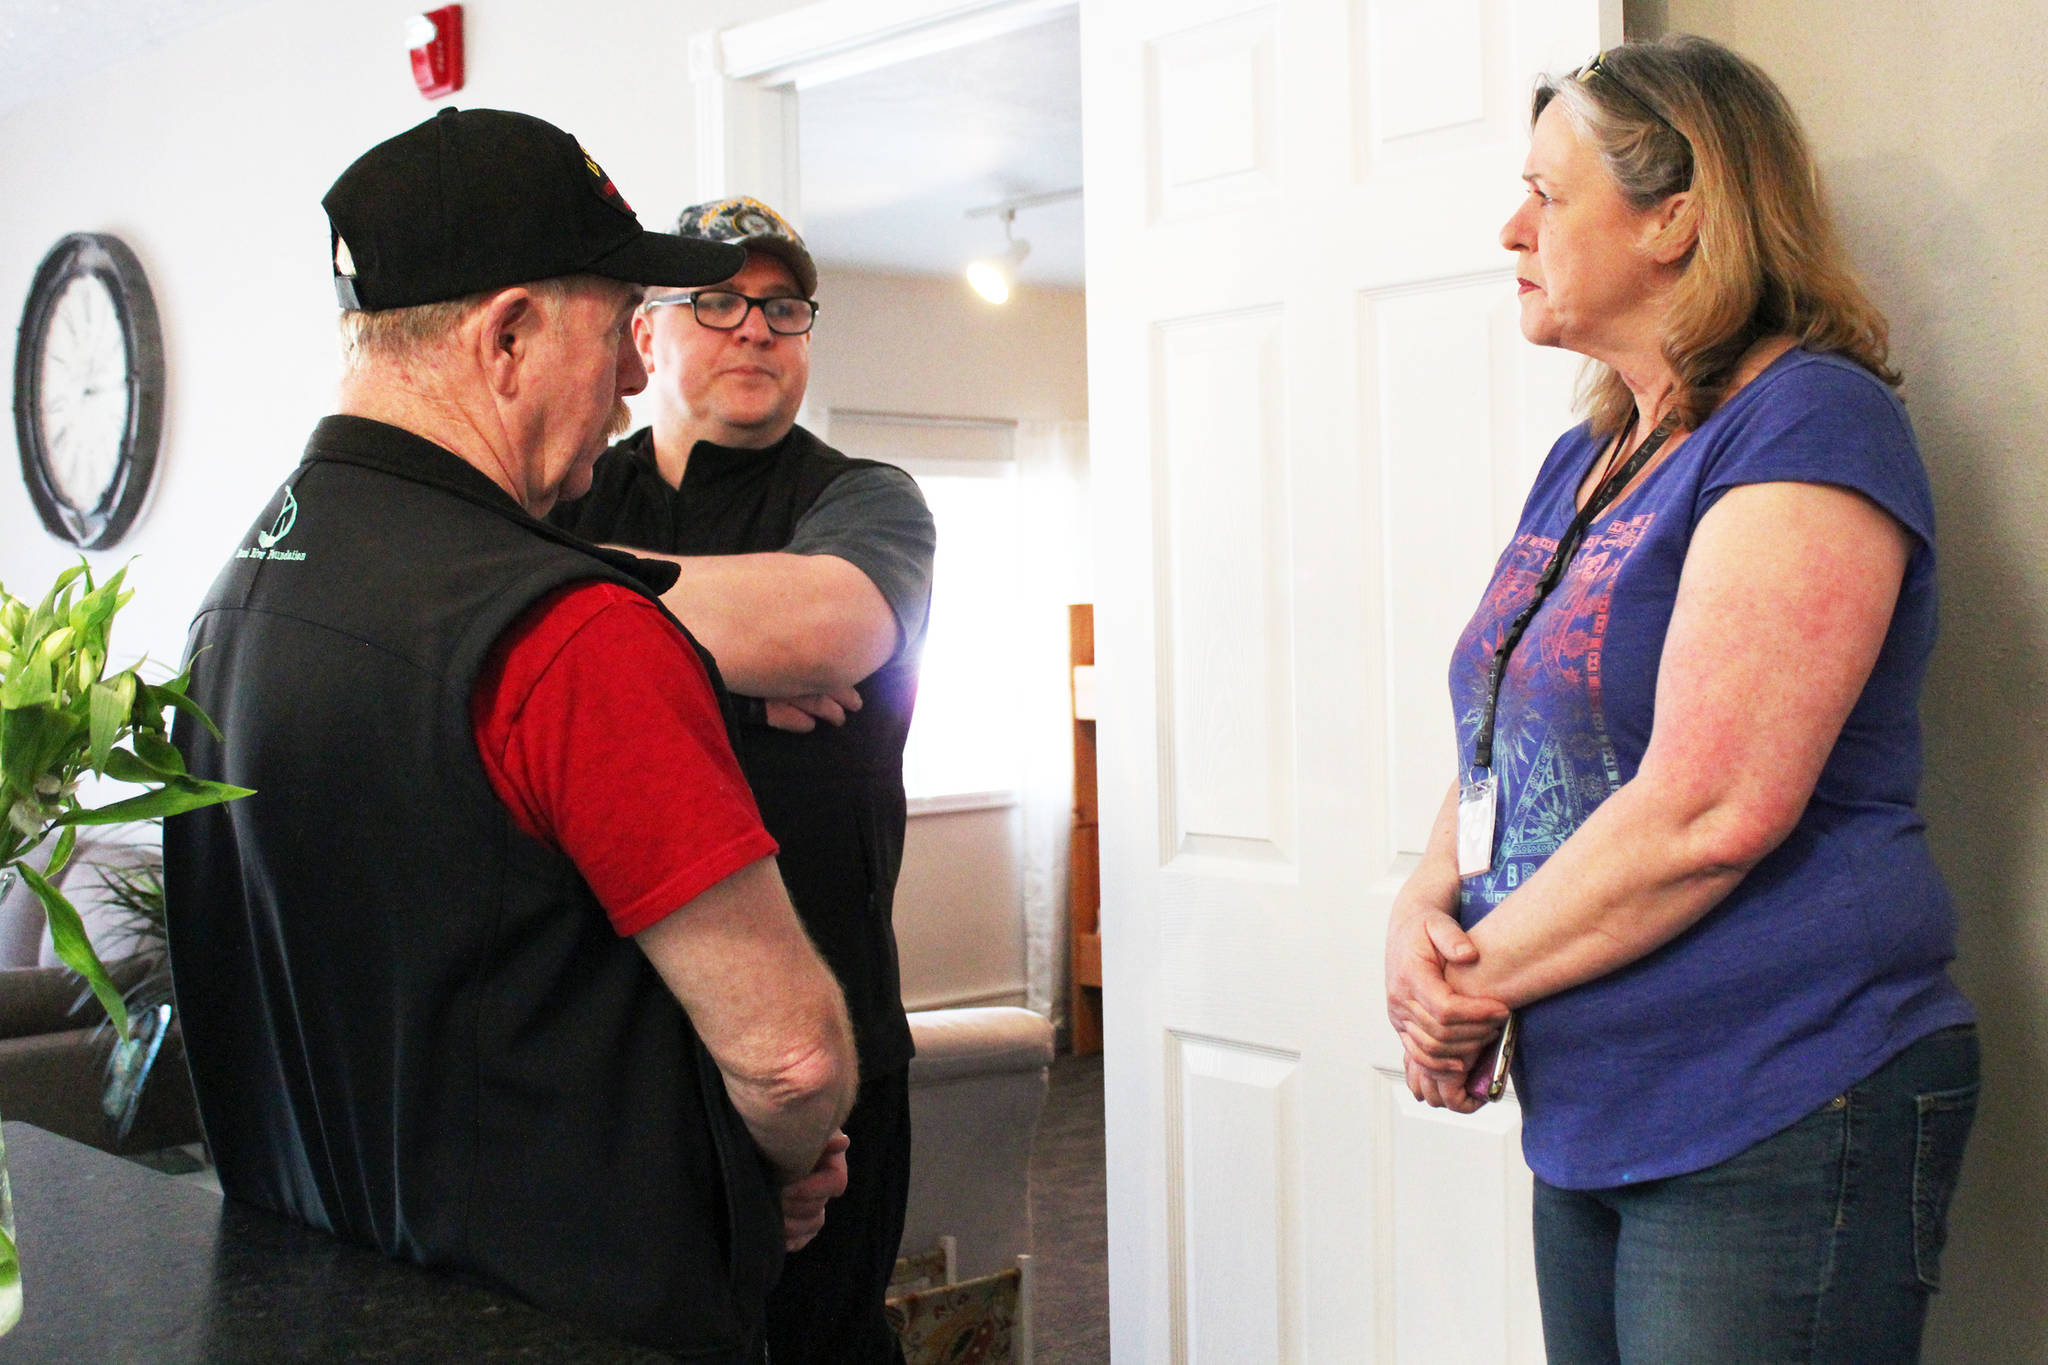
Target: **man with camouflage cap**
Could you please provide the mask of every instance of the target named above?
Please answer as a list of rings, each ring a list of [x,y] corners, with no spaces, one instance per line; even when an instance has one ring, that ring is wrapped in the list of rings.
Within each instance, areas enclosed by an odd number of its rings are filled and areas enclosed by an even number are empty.
[[[907,1071],[912,1049],[901,997],[891,913],[906,824],[901,766],[929,597],[934,528],[916,484],[897,468],[839,455],[795,422],[808,379],[818,271],[799,234],[774,210],[751,198],[728,198],[684,210],[676,231],[683,240],[744,246],[746,265],[712,287],[651,291],[634,319],[634,336],[648,372],[654,420],[598,460],[591,495],[556,512],[557,523],[594,539],[673,559],[680,577],[662,599],[714,655],[726,683],[747,705],[738,748],[799,915],[845,990],[859,1048],[861,1094],[846,1124],[848,1183],[815,1242],[791,1256],[769,1303],[768,1336],[776,1365],[861,1365],[902,1359],[882,1308],[903,1225],[909,1158]]]

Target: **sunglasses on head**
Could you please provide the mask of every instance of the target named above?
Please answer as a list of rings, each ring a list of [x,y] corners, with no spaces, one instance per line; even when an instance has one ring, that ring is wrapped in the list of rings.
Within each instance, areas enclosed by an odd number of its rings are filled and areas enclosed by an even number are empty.
[[[1655,106],[1627,83],[1607,64],[1608,52],[1603,50],[1591,61],[1574,72],[1571,78],[1586,84],[1597,74],[1613,85],[1690,147],[1689,139]]]

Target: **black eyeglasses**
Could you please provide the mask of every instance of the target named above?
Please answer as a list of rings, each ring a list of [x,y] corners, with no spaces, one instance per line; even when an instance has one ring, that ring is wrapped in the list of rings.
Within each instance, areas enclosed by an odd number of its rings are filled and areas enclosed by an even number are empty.
[[[645,308],[688,305],[699,325],[716,330],[735,330],[742,326],[748,313],[755,307],[759,308],[770,331],[779,335],[803,335],[812,329],[819,306],[812,300],[792,296],[755,297],[724,290],[700,290],[692,294],[649,298],[642,303]]]
[[[1591,61],[1574,73],[1572,78],[1584,84],[1596,75],[1602,76],[1674,134],[1690,149],[1689,139],[1655,106],[1623,80],[1606,62],[1607,52],[1603,50]]]

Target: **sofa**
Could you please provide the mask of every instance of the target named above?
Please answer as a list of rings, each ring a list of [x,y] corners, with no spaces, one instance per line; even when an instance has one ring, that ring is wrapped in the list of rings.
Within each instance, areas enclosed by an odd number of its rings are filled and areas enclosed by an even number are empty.
[[[58,962],[41,905],[25,881],[0,876],[0,976],[0,1119],[22,1121],[100,1149],[125,1154],[149,1152],[202,1140],[179,1033],[172,1023],[151,1060],[140,1102],[125,1129],[101,1107],[114,1040],[104,1013],[80,977]],[[100,867],[137,867],[153,857],[155,827],[112,827],[80,836],[75,854],[56,882],[77,907],[118,988],[127,991],[162,965],[161,948],[137,952],[131,935],[124,932],[100,882]]]
[[[1050,1021],[1025,1009],[973,1008],[910,1013],[909,1019],[917,1053],[910,1070],[910,1103],[913,1133],[909,1199],[899,1261],[889,1290],[888,1313],[909,1365],[1031,1365],[1033,1284],[1030,1155],[1044,1100],[1054,1041]]]
[[[1052,1025],[1044,1017],[1022,1008],[992,1007],[913,1012],[908,1016],[917,1053],[909,1069],[913,1140],[909,1202],[902,1245],[906,1255],[926,1251],[943,1238],[952,1238],[958,1278],[974,1278],[1009,1267],[1032,1250],[1029,1181],[1029,1153],[1043,1104],[1054,1045]]]

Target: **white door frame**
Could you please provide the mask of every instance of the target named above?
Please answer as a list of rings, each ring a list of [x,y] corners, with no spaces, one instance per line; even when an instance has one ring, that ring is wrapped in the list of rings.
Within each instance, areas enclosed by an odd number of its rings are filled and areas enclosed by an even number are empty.
[[[1106,925],[1122,934],[1115,951],[1105,953],[1111,1115],[1141,1114],[1143,1121],[1109,1137],[1112,1309],[1123,1319],[1114,1341],[1125,1362],[1210,1361],[1232,1355],[1235,1339],[1228,1330],[1273,1310],[1254,1324],[1264,1332],[1258,1358],[1428,1359],[1397,1335],[1398,1315],[1391,1304],[1399,1247],[1389,1238],[1367,1233],[1369,1221],[1339,1256],[1310,1262],[1304,1254],[1311,1242],[1298,1217],[1304,1190],[1272,1190],[1272,1181],[1292,1180],[1305,1156],[1292,1146],[1307,1133],[1323,1158],[1356,1133],[1358,1144],[1385,1153],[1404,1141],[1417,1169],[1458,1178],[1465,1169],[1449,1158],[1431,1165],[1439,1146],[1469,1166],[1476,1160],[1465,1147],[1507,1151],[1521,1180],[1527,1175],[1500,1134],[1483,1131],[1512,1122],[1510,1111],[1493,1112],[1481,1124],[1439,1131],[1432,1119],[1413,1120],[1397,1136],[1381,1103],[1371,1132],[1347,1125],[1361,1105],[1352,1097],[1332,1108],[1330,1088],[1296,1081],[1295,1054],[1263,1050],[1257,1028],[1219,1033],[1212,1043],[1200,1020],[1232,1014],[1235,982],[1220,983],[1200,995],[1199,1019],[1174,1034],[1169,1046],[1193,1048],[1197,1055],[1172,1065],[1158,1054],[1167,1004],[1157,966],[1136,959],[1172,947],[1161,940],[1158,885],[1168,850],[1153,848],[1154,826],[1173,817],[1154,781],[1167,776],[1170,754],[1152,722],[1156,708],[1145,704],[1128,712],[1148,721],[1104,738],[1104,883],[1108,893],[1119,864],[1126,898]],[[800,89],[950,49],[1039,23],[1076,8],[1076,0],[823,0],[771,18],[700,34],[690,42],[690,69],[696,92],[697,199],[747,192],[768,199],[800,222],[796,101]],[[1097,376],[1104,340],[1116,343],[1118,373],[1149,394],[1160,366],[1139,355],[1147,344],[1181,346],[1184,370],[1201,373],[1206,331],[1156,326],[1142,334],[1122,325],[1113,334],[1098,326],[1098,315],[1122,320],[1148,306],[1133,291],[1146,281],[1142,262],[1119,261],[1122,272],[1098,273],[1095,262],[1118,254],[1095,252],[1098,223],[1090,220],[1090,380],[1102,394],[1118,391]],[[1097,594],[1101,608],[1124,607],[1098,616],[1103,659],[1115,653],[1123,679],[1117,688],[1139,702],[1162,687],[1154,672],[1157,631],[1149,616],[1152,594],[1125,587]],[[1268,1186],[1218,1187],[1198,1212],[1209,1221],[1193,1228],[1179,1195],[1181,1176],[1155,1168],[1163,1154],[1196,1170],[1229,1168],[1240,1137],[1248,1151],[1272,1146]],[[1343,1357],[1331,1354],[1328,1329],[1311,1323],[1307,1308],[1314,1287],[1359,1296],[1377,1305],[1371,1312],[1346,1312],[1341,1319],[1371,1323],[1371,1331],[1347,1342]],[[1120,449],[1139,453],[1119,463],[1122,505],[1149,507],[1151,467],[1164,447],[1142,423]],[[1207,905],[1196,858],[1190,858],[1172,920],[1182,934],[1213,910],[1222,917],[1261,908],[1257,885],[1240,897],[1246,905]],[[1201,320],[1223,319],[1224,340],[1244,351],[1268,329],[1284,340],[1290,323],[1285,308],[1260,306],[1247,313],[1206,312]],[[1243,1283],[1216,1277],[1234,1264],[1229,1229],[1240,1221],[1274,1250]],[[1213,18],[1216,33],[1238,22],[1242,12],[1288,8],[1242,0],[1186,0],[1185,25]],[[1349,1041],[1323,1048],[1356,1052],[1361,1083],[1391,1093],[1399,1074],[1371,1064],[1370,1054],[1394,1051],[1389,1037],[1381,1034],[1375,1047]],[[1312,975],[1280,934],[1249,975],[1279,981]],[[1348,1192],[1346,1208],[1391,1207],[1403,1192],[1392,1187],[1394,1164],[1376,1158],[1372,1187]],[[1353,10],[1401,15],[1414,0],[1315,0],[1306,6],[1323,22]],[[1236,89],[1243,102],[1263,97],[1271,62],[1252,41]],[[1533,1322],[1521,1322],[1519,1304],[1534,1297],[1521,1291],[1484,1309],[1500,1316],[1511,1341],[1534,1340]],[[1301,422],[1299,434],[1362,438],[1357,415],[1342,404],[1337,416]],[[1178,182],[1191,201],[1175,216],[1190,222],[1206,213],[1209,184],[1184,165]],[[1204,1108],[1242,1121],[1217,1132],[1183,1132],[1185,1113]],[[1208,51],[1206,29],[1173,53],[1184,71],[1200,75]],[[1620,0],[1591,0],[1602,40],[1619,38]],[[1101,89],[1156,76],[1120,59],[1102,69]],[[1354,307],[1380,306],[1401,292],[1398,281],[1361,289],[1353,279]],[[1321,845],[1295,861],[1326,882],[1342,870]],[[1324,319],[1299,334],[1314,343],[1354,330],[1358,324]],[[1551,24],[1549,0],[1517,0],[1531,28],[1540,32]],[[1311,916],[1294,912],[1276,895],[1274,919],[1298,939]],[[1182,1072],[1221,1095],[1196,1105],[1180,1092]],[[1175,1259],[1175,1248],[1196,1243],[1222,1251],[1199,1265]],[[1083,119],[1099,132],[1117,112],[1103,99]],[[1517,1271],[1503,1258],[1479,1282],[1512,1284]],[[1263,159],[1274,164],[1315,149],[1260,148]],[[1090,5],[1090,22],[1120,16],[1118,0]],[[1096,189],[1111,202],[1136,190],[1104,178]],[[1343,247],[1310,233],[1302,250],[1343,251]],[[1199,1274],[1203,1313],[1189,1314],[1190,1285]],[[1191,1335],[1196,1320],[1222,1328],[1212,1341]],[[1322,1209],[1317,1215],[1326,1246],[1337,1215]],[[1474,3],[1468,9],[1475,16],[1497,16],[1504,5]],[[1275,404],[1290,393],[1283,374],[1270,385]],[[1391,891],[1376,885],[1354,899],[1384,901]],[[1122,799],[1122,832],[1114,831],[1111,806]],[[1336,989],[1311,980],[1303,999]],[[1428,277],[1446,288],[1462,281],[1455,275]],[[1442,1269],[1432,1262],[1416,1272],[1425,1281]],[[1368,1283],[1354,1284],[1349,1273],[1362,1267]],[[1247,885],[1258,880],[1255,866],[1238,878]],[[1105,485],[1106,464],[1097,467],[1099,497]],[[1239,280],[1237,293],[1266,298]],[[1323,921],[1338,918],[1328,905],[1319,907]],[[1234,1296],[1259,1301],[1246,1308],[1231,1301]],[[1315,1065],[1327,1073],[1330,1059],[1319,1054]],[[1097,35],[1107,42],[1113,25],[1106,23]],[[1354,628],[1348,648],[1363,649]],[[1157,809],[1129,798],[1149,795]],[[1583,11],[1583,0],[1559,10]],[[1228,123],[1236,131],[1261,125]],[[1257,861],[1239,849],[1241,864]],[[1369,963],[1371,951],[1351,955]],[[1200,101],[1181,101],[1199,113]],[[1484,1201],[1485,1189],[1466,1202]]]
[[[801,89],[967,45],[1041,23],[1077,6],[1079,0],[823,0],[759,21],[695,34],[689,44],[689,68],[695,91],[696,201],[748,193],[769,202],[801,225],[796,96]]]

